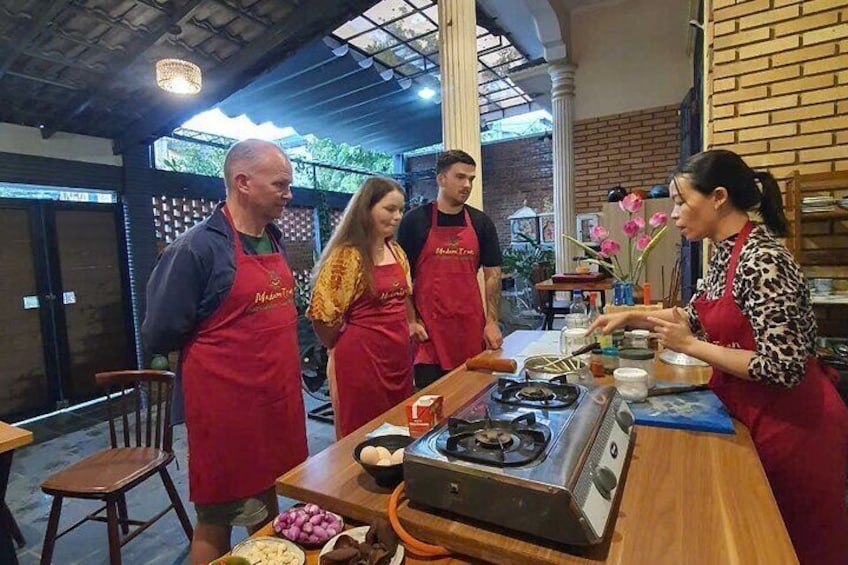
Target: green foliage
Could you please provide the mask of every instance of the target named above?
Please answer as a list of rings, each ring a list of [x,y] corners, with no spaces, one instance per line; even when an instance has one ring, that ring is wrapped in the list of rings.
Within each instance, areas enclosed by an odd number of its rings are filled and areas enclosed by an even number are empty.
[[[223,166],[226,150],[221,148],[173,139],[168,139],[168,146],[170,157],[163,159],[163,165],[165,170],[217,177],[223,177]]]
[[[392,171],[392,160],[389,155],[342,143],[337,144],[327,139],[316,139],[311,137],[305,148],[312,161],[325,164],[367,171],[377,175],[390,175]],[[223,165],[227,149],[179,139],[166,138],[167,155],[161,162],[163,170],[221,177],[223,176]],[[370,175],[339,171],[319,166],[315,167],[309,162],[293,161],[294,186],[325,190],[352,193],[356,191],[365,178]]]
[[[386,154],[364,149],[359,146],[352,146],[345,143],[335,143],[327,139],[315,139],[308,142],[307,149],[314,161],[339,166],[365,170],[378,175],[389,175],[392,171],[392,158]],[[340,171],[319,167],[316,172],[317,184],[314,188],[333,191],[351,193],[355,192],[368,175]]]
[[[332,234],[333,228],[331,221],[330,211],[325,193],[322,190],[319,194],[317,209],[318,220],[319,224],[319,234],[322,251],[327,244]]]
[[[502,271],[522,279],[528,284],[539,281],[534,281],[534,275],[541,266],[547,270],[554,264],[554,249],[540,244],[523,234],[517,234],[520,238],[524,239],[527,245],[523,247],[510,247],[504,251]]]

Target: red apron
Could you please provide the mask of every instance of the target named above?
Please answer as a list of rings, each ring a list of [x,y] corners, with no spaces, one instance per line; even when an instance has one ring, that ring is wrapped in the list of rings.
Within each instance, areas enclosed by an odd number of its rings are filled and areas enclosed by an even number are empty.
[[[406,275],[400,263],[373,267],[374,293],[367,291],[354,301],[345,316],[345,322],[333,351],[337,400],[334,410],[338,432],[342,438],[407,398],[413,393],[409,330],[406,312],[406,297],[409,293]]]
[[[482,301],[477,278],[480,246],[467,209],[464,209],[465,226],[437,226],[438,209],[437,203],[433,201],[431,228],[416,265],[414,287],[414,303],[430,339],[418,344],[414,364],[438,364],[445,370],[451,370],[484,350],[483,339],[485,320]]]
[[[806,372],[801,382],[793,388],[741,379],[714,369],[709,385],[732,415],[749,429],[786,526],[800,561],[804,565],[848,564],[848,512],[845,501],[848,454],[848,412],[823,364],[811,356],[806,365]],[[740,251],[753,226],[749,221],[737,237],[729,262],[724,294],[716,300],[698,299],[693,303],[704,330],[712,343],[756,352],[755,336],[750,323],[733,299],[732,288]]]
[[[294,278],[280,251],[265,255],[246,255],[228,210],[222,209],[233,231],[236,270],[232,287],[224,301],[201,325],[182,353],[182,376],[185,395],[189,452],[190,499],[197,504],[215,504],[254,495],[272,486],[276,478],[306,459],[308,453],[297,336],[297,315],[294,303]]]

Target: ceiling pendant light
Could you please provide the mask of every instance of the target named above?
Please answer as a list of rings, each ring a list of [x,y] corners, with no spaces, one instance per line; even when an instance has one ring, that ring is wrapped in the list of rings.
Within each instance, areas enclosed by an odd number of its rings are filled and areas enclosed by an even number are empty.
[[[202,77],[200,68],[191,62],[180,59],[162,59],[156,62],[156,80],[159,87],[166,91],[182,95],[190,95],[199,93],[202,86]]]

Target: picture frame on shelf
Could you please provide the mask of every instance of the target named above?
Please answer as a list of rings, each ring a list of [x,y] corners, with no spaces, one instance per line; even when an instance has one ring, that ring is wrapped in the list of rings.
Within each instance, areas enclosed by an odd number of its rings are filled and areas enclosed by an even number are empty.
[[[539,220],[539,224],[540,242],[544,245],[555,245],[555,223],[553,213],[543,213],[538,216]]]
[[[522,235],[529,239],[534,243],[539,243],[539,220],[536,215],[531,217],[523,217],[510,219],[510,242],[513,244],[528,244],[528,240],[522,237]]]
[[[591,240],[591,230],[600,224],[600,215],[597,213],[583,213],[576,215],[576,225],[575,238],[583,243],[594,247],[596,243]]]

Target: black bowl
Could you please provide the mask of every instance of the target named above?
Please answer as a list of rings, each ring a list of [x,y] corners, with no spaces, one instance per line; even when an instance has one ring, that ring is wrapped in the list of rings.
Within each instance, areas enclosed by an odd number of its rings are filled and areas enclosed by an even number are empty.
[[[391,452],[409,445],[413,440],[411,437],[402,435],[385,435],[368,439],[357,446],[354,451],[354,458],[375,480],[378,485],[387,488],[395,488],[403,479],[403,463],[389,466],[383,466],[368,464],[361,461],[360,454],[363,448],[367,446],[384,447]]]

